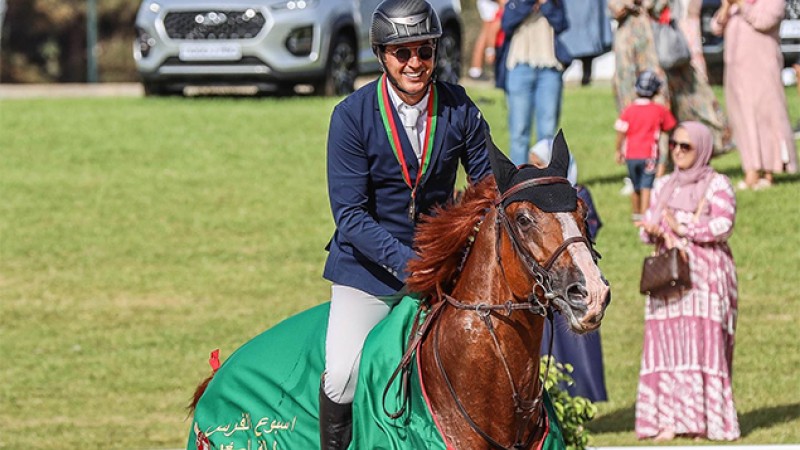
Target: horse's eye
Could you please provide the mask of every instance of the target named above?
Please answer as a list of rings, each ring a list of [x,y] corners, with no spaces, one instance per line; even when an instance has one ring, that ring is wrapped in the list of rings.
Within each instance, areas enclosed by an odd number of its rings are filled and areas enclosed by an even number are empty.
[[[532,217],[525,212],[521,212],[523,213],[518,214],[516,218],[516,223],[522,230],[526,230],[534,225],[534,221]]]

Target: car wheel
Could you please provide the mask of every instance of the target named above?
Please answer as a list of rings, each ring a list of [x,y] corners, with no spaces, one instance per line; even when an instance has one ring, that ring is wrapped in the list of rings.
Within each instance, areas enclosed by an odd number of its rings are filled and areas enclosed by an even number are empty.
[[[443,81],[453,83],[458,83],[461,71],[461,37],[457,30],[453,27],[449,27],[444,29],[443,33],[438,44],[437,79]]]
[[[149,81],[143,81],[144,94],[148,97],[155,96],[160,96],[165,94],[165,91],[163,85],[157,82]]]
[[[149,97],[160,96],[170,96],[183,95],[183,88],[170,87],[169,85],[160,82],[152,81],[143,81],[144,92],[145,96]]]
[[[357,62],[356,48],[354,40],[350,36],[340,34],[334,39],[330,49],[326,69],[325,77],[320,83],[315,86],[315,92],[320,95],[329,96],[341,96],[349,94],[354,91],[355,81],[357,74],[356,62]]]

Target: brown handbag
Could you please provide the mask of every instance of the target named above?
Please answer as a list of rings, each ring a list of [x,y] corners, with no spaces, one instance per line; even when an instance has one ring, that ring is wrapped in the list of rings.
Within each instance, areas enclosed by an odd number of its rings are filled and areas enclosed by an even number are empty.
[[[658,296],[662,297],[667,296],[673,292],[691,288],[692,284],[688,256],[684,251],[676,247],[672,247],[659,254],[655,254],[644,259],[640,283],[640,293],[645,295]],[[706,202],[705,195],[695,211],[693,221],[696,222]]]
[[[640,285],[640,293],[647,295],[665,296],[676,290],[692,288],[689,262],[686,253],[674,246],[663,253],[645,258],[642,270]]]

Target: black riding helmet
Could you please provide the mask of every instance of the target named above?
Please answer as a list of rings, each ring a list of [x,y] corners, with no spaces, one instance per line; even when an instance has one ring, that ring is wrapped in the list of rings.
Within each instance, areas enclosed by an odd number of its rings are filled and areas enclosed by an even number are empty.
[[[373,15],[370,36],[371,46],[389,80],[399,89],[405,92],[389,74],[385,67],[384,58],[384,50],[387,45],[395,45],[419,41],[432,40],[435,46],[442,35],[442,28],[440,20],[436,12],[426,0],[385,0],[378,5]],[[434,67],[436,67],[437,55],[434,54]],[[433,80],[432,76],[429,83]]]

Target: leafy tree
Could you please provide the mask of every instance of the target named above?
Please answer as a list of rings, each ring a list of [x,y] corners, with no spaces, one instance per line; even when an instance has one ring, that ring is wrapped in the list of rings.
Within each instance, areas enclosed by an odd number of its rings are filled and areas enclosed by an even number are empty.
[[[86,16],[87,0],[7,0],[8,6],[2,39],[3,47],[0,79],[4,82],[80,82],[86,80]],[[129,44],[133,38],[133,22],[139,2],[131,0],[103,0],[97,2],[98,30],[98,44],[95,55],[102,67],[104,58],[113,57],[103,50],[112,46],[113,41],[126,40]],[[124,70],[129,80],[135,78],[135,70],[131,57],[129,64]]]

